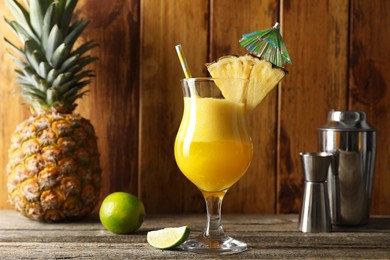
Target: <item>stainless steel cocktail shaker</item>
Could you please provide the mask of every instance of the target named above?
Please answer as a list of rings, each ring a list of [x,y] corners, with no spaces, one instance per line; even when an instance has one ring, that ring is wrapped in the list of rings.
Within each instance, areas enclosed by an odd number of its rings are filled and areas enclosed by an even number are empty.
[[[329,152],[333,154],[332,168],[328,174],[328,188],[331,218],[332,224],[339,225],[362,225],[367,224],[369,220],[370,204],[374,172],[376,141],[376,131],[367,123],[365,112],[355,111],[330,111],[328,115],[328,120],[326,124],[318,129],[319,143],[319,150],[325,152]]]

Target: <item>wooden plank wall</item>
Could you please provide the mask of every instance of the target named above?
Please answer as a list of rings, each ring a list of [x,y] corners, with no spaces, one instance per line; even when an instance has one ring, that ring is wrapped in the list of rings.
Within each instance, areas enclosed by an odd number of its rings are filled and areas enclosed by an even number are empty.
[[[390,39],[390,30],[383,29],[382,25],[390,26],[390,1],[373,0],[371,1],[351,1],[351,8],[350,39],[349,46],[350,50],[349,55],[349,91],[348,106],[350,109],[366,111],[368,117],[377,131],[377,150],[376,171],[372,204],[373,208],[373,212],[389,214],[390,210],[390,192],[388,186],[390,182],[390,80],[390,74],[387,72],[390,67],[390,48],[388,43]]]
[[[282,9],[283,19],[283,33],[293,59],[293,65],[289,67],[290,74],[283,83],[279,95],[278,150],[277,212],[289,213],[298,211],[301,205],[302,189],[302,178],[299,151],[317,151],[317,133],[316,129],[326,122],[328,112],[332,109],[343,110],[347,109],[348,25],[348,0],[315,1],[309,0],[301,1],[284,1]],[[296,47],[290,47],[291,43]]]
[[[228,192],[223,205],[223,212],[270,213],[286,213],[299,212],[302,194],[302,172],[298,154],[302,151],[315,151],[317,147],[317,128],[325,122],[328,111],[332,109],[353,109],[366,111],[369,119],[378,131],[377,161],[372,208],[373,214],[390,214],[390,191],[387,187],[390,182],[390,133],[390,75],[387,71],[390,67],[390,31],[386,29],[390,23],[390,0],[302,0],[298,1],[284,0],[122,0],[108,1],[80,0],[77,15],[90,17],[92,21],[83,40],[94,39],[101,45],[93,53],[101,58],[94,66],[97,76],[90,88],[92,93],[81,101],[77,111],[92,121],[98,134],[102,165],[104,170],[102,198],[112,191],[122,190],[137,194],[141,197],[148,213],[204,212],[204,206],[200,193],[179,171],[173,158],[173,143],[180,121],[183,107],[180,80],[183,76],[174,48],[177,43],[182,43],[193,75],[206,76],[205,63],[227,54],[242,54],[246,51],[237,43],[242,34],[272,26],[276,20],[281,22],[283,36],[294,64],[287,66],[289,74],[278,88],[271,93],[249,118],[254,147],[254,159],[246,175]],[[0,143],[0,209],[8,208],[5,167],[10,136],[16,125],[28,116],[27,109],[21,106],[21,100],[12,94],[14,83],[13,63],[6,54],[4,42],[0,42],[0,116],[1,122]],[[0,36],[13,37],[5,23],[0,21]],[[10,16],[1,0],[0,16]]]

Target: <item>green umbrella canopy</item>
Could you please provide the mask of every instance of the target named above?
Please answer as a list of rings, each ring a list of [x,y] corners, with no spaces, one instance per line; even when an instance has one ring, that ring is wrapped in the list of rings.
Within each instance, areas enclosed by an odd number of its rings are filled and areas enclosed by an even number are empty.
[[[239,41],[240,45],[246,48],[250,52],[258,57],[262,57],[278,67],[283,67],[285,63],[292,64],[291,60],[285,45],[279,29],[280,27],[278,22],[273,27],[260,31],[244,34]]]

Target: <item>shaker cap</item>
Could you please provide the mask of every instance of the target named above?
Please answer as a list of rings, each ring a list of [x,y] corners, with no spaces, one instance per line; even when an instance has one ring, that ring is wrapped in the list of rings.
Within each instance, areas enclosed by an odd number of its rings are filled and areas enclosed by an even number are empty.
[[[367,121],[366,117],[366,113],[361,111],[337,111],[333,110],[328,113],[328,120],[326,124],[319,128],[319,130],[328,130],[349,131],[375,131],[372,127]]]

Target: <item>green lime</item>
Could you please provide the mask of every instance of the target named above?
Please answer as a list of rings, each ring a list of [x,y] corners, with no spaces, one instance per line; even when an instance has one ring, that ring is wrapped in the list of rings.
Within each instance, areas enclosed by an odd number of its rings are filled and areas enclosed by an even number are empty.
[[[143,222],[145,214],[144,204],[135,196],[125,192],[114,192],[107,196],[103,201],[100,208],[99,214],[100,220],[104,227],[108,230],[114,233],[119,234],[123,234],[130,233],[134,232],[139,229]]]
[[[181,226],[183,227],[178,227],[166,228],[154,231],[151,231],[147,233],[147,242],[152,246],[159,249],[170,249],[178,246],[184,242],[185,241],[186,241],[190,233],[190,229],[186,226]]]

